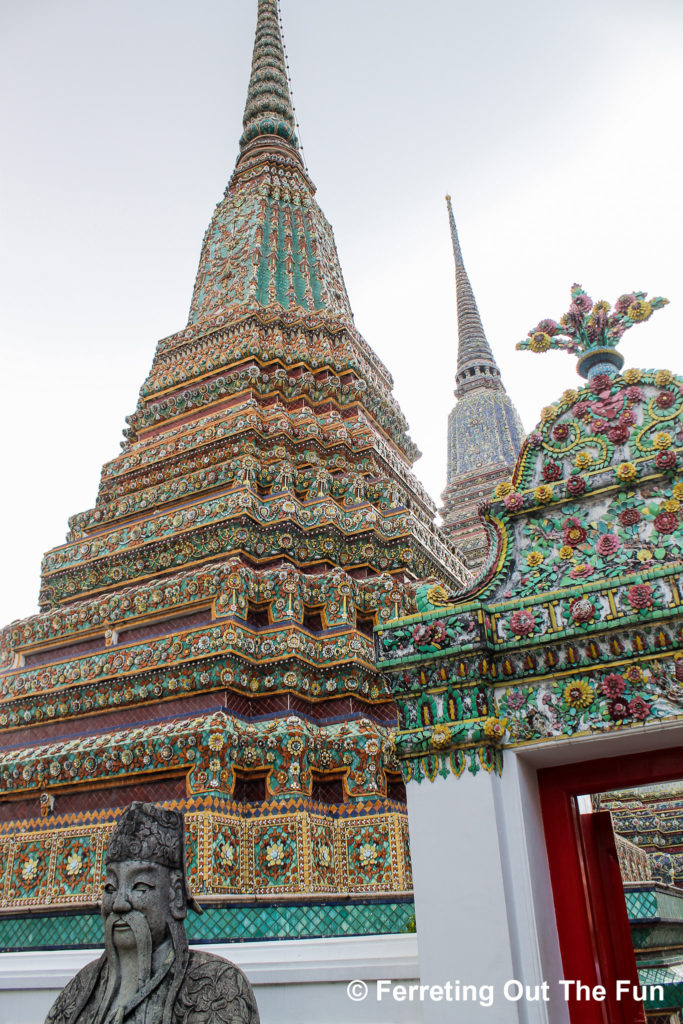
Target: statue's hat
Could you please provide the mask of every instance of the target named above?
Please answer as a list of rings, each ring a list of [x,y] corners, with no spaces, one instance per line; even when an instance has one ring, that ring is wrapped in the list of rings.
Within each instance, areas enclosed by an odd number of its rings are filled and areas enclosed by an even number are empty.
[[[190,894],[185,865],[184,815],[180,812],[153,804],[135,801],[126,809],[118,820],[107,847],[105,859],[107,865],[128,860],[144,861],[180,871],[182,875],[187,905],[201,914],[201,909]]]

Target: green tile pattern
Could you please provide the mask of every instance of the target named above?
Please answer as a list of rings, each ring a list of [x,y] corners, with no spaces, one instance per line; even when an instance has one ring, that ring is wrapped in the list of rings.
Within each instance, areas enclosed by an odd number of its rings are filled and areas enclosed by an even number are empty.
[[[658,917],[658,903],[656,894],[652,890],[636,891],[625,892],[626,905],[628,915],[631,920],[635,919],[652,918]]]
[[[189,913],[187,930],[190,942],[195,944],[231,941],[246,941],[401,933],[413,930],[414,910],[412,900],[388,902],[341,903],[250,905],[205,908],[203,915]],[[98,947],[104,945],[101,919],[98,913],[11,916],[0,918],[0,952],[36,949],[64,949]]]
[[[645,1006],[647,1010],[652,1010],[669,1008],[676,1009],[683,1007],[683,979],[680,967],[669,967],[665,968],[646,968],[638,970],[639,982],[641,986],[663,985],[664,989],[664,997],[660,1000],[645,1000]]]

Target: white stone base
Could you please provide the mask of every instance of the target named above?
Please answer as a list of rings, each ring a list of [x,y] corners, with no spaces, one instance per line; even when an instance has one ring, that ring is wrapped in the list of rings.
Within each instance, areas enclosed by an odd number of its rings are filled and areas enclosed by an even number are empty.
[[[242,968],[254,986],[262,1024],[422,1024],[420,1002],[396,1002],[387,998],[377,1002],[375,980],[388,979],[403,983],[415,982],[419,974],[416,935],[399,935],[206,945],[195,948],[225,956]],[[80,968],[101,954],[98,950],[0,953],[0,1024],[41,1024],[60,990]],[[351,1001],[346,986],[353,980],[366,981],[369,990],[367,998],[360,1002]]]

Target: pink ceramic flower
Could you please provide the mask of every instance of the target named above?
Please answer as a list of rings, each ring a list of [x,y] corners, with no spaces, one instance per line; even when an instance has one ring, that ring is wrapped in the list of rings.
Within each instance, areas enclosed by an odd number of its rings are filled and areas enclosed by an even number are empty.
[[[518,636],[529,636],[535,632],[536,625],[534,615],[529,611],[522,609],[513,613],[510,620],[510,627],[513,633]]]
[[[577,496],[583,493],[586,489],[586,482],[583,476],[575,474],[569,477],[566,483],[566,488],[568,493],[573,496]]]
[[[621,512],[619,516],[619,521],[622,526],[632,526],[641,521],[641,515],[639,510],[633,507],[629,507]]]
[[[626,687],[626,683],[623,677],[615,673],[610,673],[604,677],[600,685],[600,692],[607,698],[614,700],[622,696]]]
[[[645,583],[642,584],[635,584],[630,587],[627,595],[629,603],[634,610],[643,610],[648,609],[654,605],[654,595],[651,586]]]
[[[670,450],[665,451],[658,451],[655,457],[655,464],[658,469],[665,470],[675,469],[677,462],[677,457],[674,451]]]
[[[662,534],[671,534],[677,529],[678,523],[678,516],[673,512],[661,511],[654,519],[653,524],[656,530]]]
[[[518,493],[514,492],[505,496],[504,501],[505,507],[510,511],[517,511],[523,507],[523,496]]]
[[[570,607],[570,613],[573,621],[577,623],[583,623],[591,621],[595,615],[595,608],[591,601],[584,597],[582,597],[573,601]]]
[[[638,696],[637,696],[629,700],[628,709],[633,718],[639,720],[643,720],[651,715],[651,705]]]
[[[601,535],[596,544],[597,552],[603,557],[608,557],[616,552],[620,548],[621,543],[618,537],[614,534],[608,534]]]
[[[618,699],[611,702],[609,706],[609,713],[611,718],[616,721],[620,721],[629,716],[629,708],[627,703],[623,699]]]

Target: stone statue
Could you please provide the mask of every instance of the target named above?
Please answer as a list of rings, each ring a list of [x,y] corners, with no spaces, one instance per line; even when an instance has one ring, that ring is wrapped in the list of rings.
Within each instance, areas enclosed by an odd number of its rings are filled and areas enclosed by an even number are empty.
[[[106,873],[101,907],[105,934],[105,952],[101,958],[85,966],[63,990],[48,1015],[45,1024],[235,1024],[260,1024],[253,990],[244,974],[232,963],[212,954],[189,950],[184,923],[188,906],[201,912],[189,893],[184,864],[184,829],[183,814],[151,804],[133,802],[118,820],[106,853]]]

